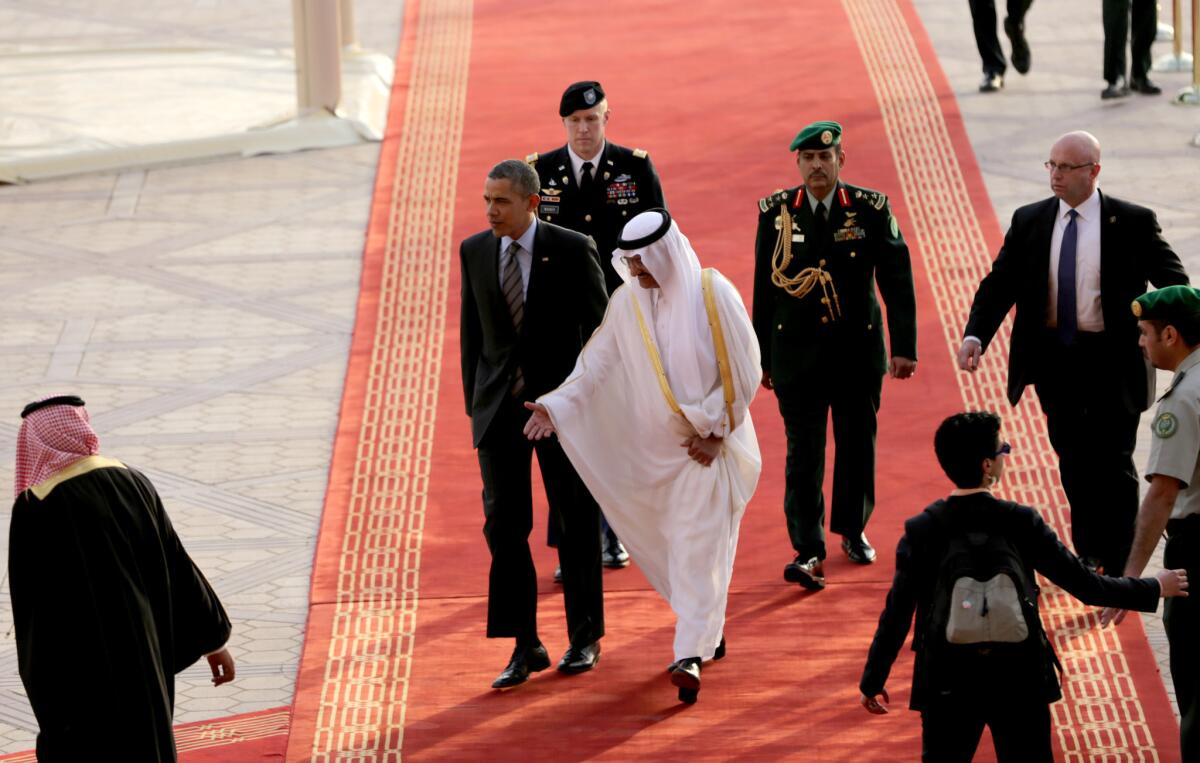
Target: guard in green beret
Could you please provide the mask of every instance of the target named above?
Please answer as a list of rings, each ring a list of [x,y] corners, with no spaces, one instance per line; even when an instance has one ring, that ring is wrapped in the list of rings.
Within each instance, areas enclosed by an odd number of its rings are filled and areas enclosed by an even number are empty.
[[[825,587],[824,478],[827,422],[832,412],[835,453],[830,531],[842,535],[842,547],[852,562],[869,565],[877,556],[863,532],[874,506],[876,417],[885,370],[894,378],[908,379],[916,370],[916,319],[914,287],[909,252],[884,194],[839,181],[840,171],[846,161],[840,124],[825,120],[806,126],[790,144],[803,184],[760,199],[752,318],[761,349],[764,387],[775,390],[787,437],[786,483],[784,506],[789,536],[797,557],[784,568],[784,579],[814,591]],[[876,295],[876,283],[886,306],[891,359],[885,354],[883,316]]]
[[[1168,537],[1162,562],[1165,569],[1186,569],[1189,578],[1200,573],[1200,291],[1188,285],[1175,285],[1144,294],[1133,301],[1143,352],[1154,367],[1175,372],[1173,380],[1161,399],[1150,426],[1152,433],[1150,455],[1144,474],[1150,485],[1138,510],[1133,541],[1123,573],[1141,575],[1165,530]],[[1170,668],[1180,714],[1182,761],[1200,761],[1200,654],[1195,647],[1200,641],[1200,602],[1187,597],[1167,599],[1163,615],[1170,648]],[[1123,619],[1125,613],[1108,609],[1101,614],[1102,624]]]

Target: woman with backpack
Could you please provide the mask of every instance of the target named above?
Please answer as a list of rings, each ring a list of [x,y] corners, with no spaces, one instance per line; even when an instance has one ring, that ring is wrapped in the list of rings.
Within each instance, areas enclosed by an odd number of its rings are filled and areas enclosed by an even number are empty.
[[[1110,578],[1092,572],[1062,544],[1035,509],[993,497],[990,489],[1002,476],[1011,446],[1000,439],[1000,418],[991,412],[968,412],[946,418],[935,433],[935,449],[939,463],[956,488],[907,522],[896,552],[896,571],[860,683],[862,705],[873,714],[887,713],[886,680],[916,614],[913,684],[910,707],[922,716],[922,760],[926,763],[971,761],[986,725],[990,728],[999,763],[1053,761],[1049,704],[1061,698],[1057,670],[1061,669],[1038,616],[1036,572],[1087,604],[1154,612],[1159,597],[1187,596],[1185,570],[1161,570],[1155,578]]]

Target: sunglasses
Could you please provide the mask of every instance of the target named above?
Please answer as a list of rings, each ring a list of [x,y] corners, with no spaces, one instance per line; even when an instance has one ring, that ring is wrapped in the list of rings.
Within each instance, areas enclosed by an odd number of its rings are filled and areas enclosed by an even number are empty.
[[[996,458],[1000,455],[1007,455],[1012,452],[1012,448],[1011,444],[1007,442],[1003,442],[1000,446],[998,450],[993,454],[992,458]]]

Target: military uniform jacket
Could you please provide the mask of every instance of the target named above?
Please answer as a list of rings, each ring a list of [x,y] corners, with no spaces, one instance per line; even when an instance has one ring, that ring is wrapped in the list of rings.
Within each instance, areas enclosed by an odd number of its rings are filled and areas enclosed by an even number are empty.
[[[882,313],[876,294],[876,283],[886,306],[891,355],[916,360],[916,320],[915,295],[909,252],[884,194],[839,182],[833,197],[828,220],[818,236],[814,230],[817,225],[804,185],[777,192],[759,202],[752,320],[760,343],[763,367],[777,385],[801,382],[809,372],[882,373],[886,370]],[[789,289],[775,283],[781,279],[796,279],[807,274],[810,289],[801,295],[805,284],[796,284]],[[789,243],[791,259],[776,275],[776,268],[784,263],[778,252]]]
[[[1151,444],[1149,460],[1144,473],[1148,480],[1157,474],[1172,477],[1180,481],[1184,487],[1177,496],[1170,519],[1180,519],[1200,513],[1200,349],[1192,352],[1177,368],[1171,384],[1160,400],[1151,428],[1154,435]]]
[[[541,219],[593,237],[596,244],[604,272],[607,290],[610,294],[624,282],[612,268],[611,257],[623,226],[640,212],[666,205],[657,173],[647,152],[640,149],[631,149],[606,141],[604,149],[596,160],[592,198],[584,199],[575,178],[566,145],[548,153],[528,155],[527,161],[538,173],[541,183],[541,196],[538,214]]]

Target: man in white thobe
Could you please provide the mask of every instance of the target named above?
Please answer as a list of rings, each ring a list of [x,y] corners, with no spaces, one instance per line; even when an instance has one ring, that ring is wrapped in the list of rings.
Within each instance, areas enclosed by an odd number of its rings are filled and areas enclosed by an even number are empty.
[[[714,270],[702,271],[691,245],[665,210],[650,210],[634,217],[624,228],[612,263],[626,283],[612,294],[606,316],[579,356],[575,369],[559,388],[526,405],[533,413],[524,431],[533,440],[557,433],[563,449],[651,584],[669,603],[677,617],[671,678],[683,702],[695,702],[700,683],[700,662],[723,656],[726,606],[741,517],[759,479],[761,458],[749,410],[761,377],[759,349],[752,325],[736,287]]]

